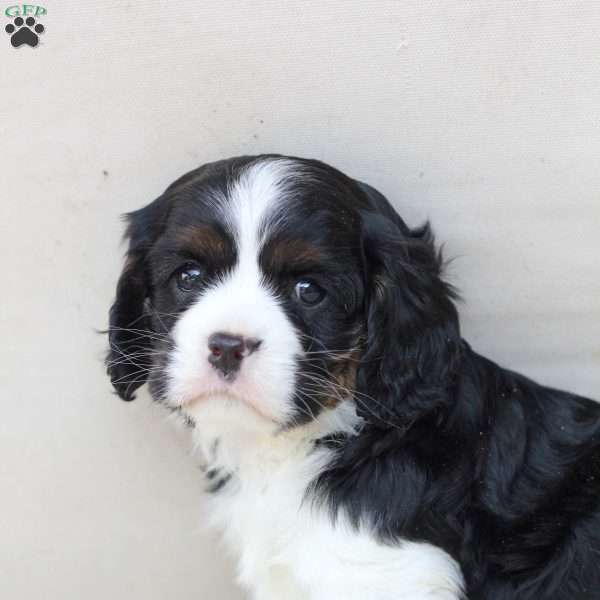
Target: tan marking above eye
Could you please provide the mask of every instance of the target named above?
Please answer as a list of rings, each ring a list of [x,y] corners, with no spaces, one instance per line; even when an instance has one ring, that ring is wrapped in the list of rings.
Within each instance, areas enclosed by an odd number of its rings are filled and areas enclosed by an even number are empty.
[[[274,240],[267,244],[267,251],[266,255],[270,264],[276,268],[287,267],[295,265],[302,267],[306,265],[313,265],[319,262],[322,258],[321,251],[315,246],[303,240],[297,239],[286,240],[286,239]]]
[[[188,250],[197,256],[221,257],[226,252],[227,246],[226,241],[220,233],[214,228],[206,224],[199,224],[197,225],[188,225],[177,233],[177,240]]]

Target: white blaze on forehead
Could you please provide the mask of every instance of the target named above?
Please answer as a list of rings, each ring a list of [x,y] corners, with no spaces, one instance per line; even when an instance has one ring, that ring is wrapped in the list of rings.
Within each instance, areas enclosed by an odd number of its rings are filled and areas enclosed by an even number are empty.
[[[226,218],[236,237],[239,264],[255,259],[257,267],[260,249],[264,241],[265,231],[264,225],[268,217],[276,213],[288,189],[294,169],[294,163],[287,159],[272,159],[250,164],[230,187]]]

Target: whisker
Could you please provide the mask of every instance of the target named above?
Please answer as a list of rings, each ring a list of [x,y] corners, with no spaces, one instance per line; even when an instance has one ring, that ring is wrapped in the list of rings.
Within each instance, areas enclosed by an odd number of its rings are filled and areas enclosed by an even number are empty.
[[[398,425],[375,414],[372,409],[366,401],[367,399],[386,412],[391,413],[389,408],[375,398],[367,394],[360,392],[357,390],[348,388],[336,382],[311,374],[302,374],[310,380],[306,384],[310,386],[318,385],[325,389],[330,388],[339,400],[353,400],[366,412],[374,416],[391,427],[402,430]],[[348,395],[340,395],[343,392]]]
[[[118,332],[131,333],[136,334],[137,337],[132,339],[142,339],[147,338],[159,341],[170,341],[171,339],[170,335],[161,333],[159,332],[143,330],[120,327],[112,326],[106,331],[109,332],[114,331]]]
[[[141,369],[127,374],[117,379],[112,382],[113,384],[118,383],[125,381],[130,382],[129,377],[135,377],[140,376],[144,374],[155,373],[162,374],[161,370],[152,370]],[[150,381],[151,380],[147,377],[140,380],[145,382],[146,380]]]

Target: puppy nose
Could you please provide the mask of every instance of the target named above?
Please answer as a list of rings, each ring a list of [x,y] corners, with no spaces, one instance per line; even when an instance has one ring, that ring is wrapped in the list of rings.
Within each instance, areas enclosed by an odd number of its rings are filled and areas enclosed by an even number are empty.
[[[254,338],[245,338],[241,336],[220,332],[210,335],[208,342],[208,347],[210,351],[208,358],[209,363],[218,370],[225,380],[232,381],[239,370],[244,357],[257,350],[261,343],[261,341]]]

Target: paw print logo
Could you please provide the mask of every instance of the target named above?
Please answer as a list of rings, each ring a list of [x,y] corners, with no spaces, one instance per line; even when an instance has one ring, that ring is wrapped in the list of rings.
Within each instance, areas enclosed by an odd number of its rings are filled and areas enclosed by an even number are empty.
[[[7,34],[11,35],[10,39],[12,46],[16,48],[24,44],[34,47],[38,45],[39,39],[38,34],[44,33],[45,29],[42,24],[36,24],[34,17],[29,17],[25,20],[20,17],[14,19],[13,24],[6,25],[5,30]]]

